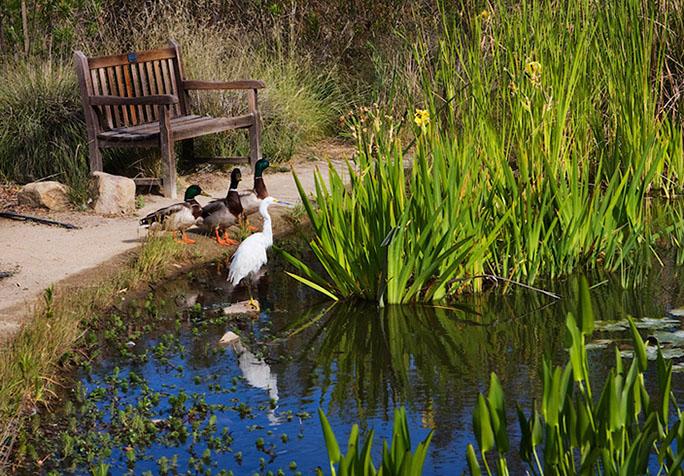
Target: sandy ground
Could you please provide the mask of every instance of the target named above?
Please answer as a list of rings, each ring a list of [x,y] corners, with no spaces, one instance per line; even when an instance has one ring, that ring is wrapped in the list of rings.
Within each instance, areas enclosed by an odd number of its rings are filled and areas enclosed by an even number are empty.
[[[30,313],[31,305],[45,288],[66,279],[85,273],[93,275],[93,270],[100,267],[102,273],[107,273],[122,262],[116,258],[140,245],[147,232],[137,226],[139,218],[159,208],[175,202],[156,195],[145,195],[145,206],[137,211],[135,215],[122,217],[103,217],[90,212],[49,212],[35,209],[31,210],[21,209],[21,213],[44,217],[77,225],[81,229],[73,230],[0,218],[0,272],[13,272],[12,276],[0,280],[0,336],[14,333]],[[269,192],[272,196],[293,202],[299,202],[299,196],[291,173],[281,166],[271,168],[265,178]],[[229,175],[224,173],[198,173],[183,178],[178,182],[181,188],[190,183],[197,183],[213,197],[224,197],[229,184]],[[292,164],[306,190],[314,191],[314,171],[317,167],[327,177],[327,163],[320,160],[302,160],[295,160]],[[251,188],[253,177],[248,167],[243,167],[243,179],[241,188]],[[338,153],[336,158],[332,159],[337,169],[344,170],[344,164]],[[197,197],[202,204],[212,199],[208,197]],[[257,220],[252,216],[253,223],[260,227]]]

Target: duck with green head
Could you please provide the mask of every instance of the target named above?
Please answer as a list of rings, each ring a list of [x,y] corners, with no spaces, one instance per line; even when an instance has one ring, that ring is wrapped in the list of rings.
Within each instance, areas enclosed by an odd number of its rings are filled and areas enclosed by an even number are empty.
[[[265,198],[269,195],[263,176],[263,172],[271,165],[267,159],[261,159],[255,163],[254,182],[253,189],[240,192],[240,198],[245,216],[257,212],[262,201]]]
[[[194,184],[189,186],[186,190],[183,202],[161,208],[149,214],[140,220],[140,226],[146,226],[152,229],[159,228],[172,232],[176,240],[176,231],[181,233],[181,242],[188,244],[192,244],[196,242],[188,238],[186,234],[186,230],[195,224],[202,212],[202,206],[194,199],[199,195],[206,195],[202,190],[200,186]]]
[[[214,233],[216,242],[221,245],[228,246],[237,244],[238,242],[225,236],[225,230],[229,227],[238,223],[242,216],[243,212],[243,207],[241,203],[241,198],[237,188],[241,178],[241,173],[239,168],[234,168],[231,174],[231,179],[229,191],[224,199],[215,200],[203,207],[202,212],[203,226],[210,231]]]

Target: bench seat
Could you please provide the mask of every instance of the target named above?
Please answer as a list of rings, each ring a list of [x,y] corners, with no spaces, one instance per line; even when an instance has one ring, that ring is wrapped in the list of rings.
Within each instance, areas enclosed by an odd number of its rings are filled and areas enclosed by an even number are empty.
[[[171,117],[170,126],[174,142],[234,129],[248,128],[255,124],[255,114],[249,114],[237,116],[216,118],[209,116],[189,115]],[[132,147],[155,146],[159,144],[160,128],[159,121],[139,125],[115,128],[98,134],[101,147],[123,147],[128,146]]]

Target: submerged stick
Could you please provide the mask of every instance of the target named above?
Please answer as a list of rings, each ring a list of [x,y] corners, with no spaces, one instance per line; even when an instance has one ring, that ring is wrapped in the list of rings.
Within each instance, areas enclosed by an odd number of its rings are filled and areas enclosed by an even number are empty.
[[[12,212],[0,212],[0,218],[6,218],[15,220],[20,221],[31,221],[42,224],[54,226],[58,226],[69,229],[81,229],[78,226],[71,224],[52,220],[33,216],[19,214]]]

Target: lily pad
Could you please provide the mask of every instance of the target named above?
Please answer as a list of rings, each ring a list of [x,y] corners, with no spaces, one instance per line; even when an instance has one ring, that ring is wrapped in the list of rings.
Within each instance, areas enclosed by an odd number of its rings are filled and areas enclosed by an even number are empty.
[[[654,337],[661,343],[669,343],[680,346],[684,345],[684,330],[677,330],[672,332],[666,331],[658,331],[654,333]]]
[[[679,307],[681,308],[676,308],[669,311],[669,313],[671,316],[678,317],[684,317],[684,307]]]
[[[603,321],[599,320],[595,322],[595,329],[599,331],[613,332],[626,330],[629,328],[629,324],[627,320],[613,321]]]
[[[640,329],[662,329],[667,328],[680,323],[680,320],[676,319],[666,318],[643,318],[635,321],[635,326]]]
[[[585,348],[588,350],[604,349],[608,347],[608,345],[612,344],[614,340],[608,339],[598,339],[586,344]]]
[[[684,349],[678,348],[665,348],[661,349],[664,359],[673,359],[680,358],[684,357]],[[656,360],[657,356],[657,346],[647,346],[646,351],[648,360]],[[623,350],[620,355],[624,358],[633,358],[633,350]]]

